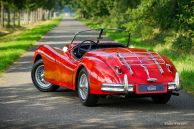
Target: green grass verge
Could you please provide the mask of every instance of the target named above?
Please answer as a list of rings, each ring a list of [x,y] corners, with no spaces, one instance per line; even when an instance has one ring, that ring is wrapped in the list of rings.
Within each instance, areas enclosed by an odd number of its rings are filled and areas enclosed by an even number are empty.
[[[174,52],[172,47],[172,42],[173,38],[170,36],[166,36],[164,40],[166,41],[147,41],[140,38],[137,38],[132,36],[131,40],[131,44],[135,47],[141,48],[145,48],[149,50],[153,50],[171,59],[174,64],[176,67],[180,75],[181,83],[183,89],[190,93],[194,94],[194,55],[192,54],[185,54],[177,53],[175,50]],[[111,33],[109,32],[105,34],[112,39],[118,42],[123,42],[127,43],[127,36],[124,37],[122,33]],[[100,24],[92,20],[86,20],[82,19],[81,21],[85,24],[91,28],[107,27],[106,26],[105,24]]]
[[[18,58],[28,49],[40,39],[42,35],[43,35],[46,33],[58,24],[61,20],[61,18],[57,18],[52,20],[40,22],[35,24],[26,26],[25,29],[17,31],[13,33],[6,35],[0,37],[0,74],[2,74],[8,67],[11,64]]]

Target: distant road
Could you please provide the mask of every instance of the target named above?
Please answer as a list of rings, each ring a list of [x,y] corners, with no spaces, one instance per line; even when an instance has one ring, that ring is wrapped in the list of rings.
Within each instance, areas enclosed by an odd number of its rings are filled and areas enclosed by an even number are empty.
[[[89,29],[81,23],[66,15],[61,23],[42,38],[39,43],[38,43],[13,64],[0,79],[0,129],[23,128],[76,128],[74,129],[81,128],[96,129],[107,128],[115,129],[124,128],[138,128],[142,129],[159,128],[182,128],[189,129],[194,128],[194,97],[182,91],[179,97],[173,96],[167,105],[163,105],[157,104],[153,104],[149,98],[133,99],[135,98],[122,99],[120,98],[100,99],[99,103],[97,107],[86,107],[81,105],[78,98],[74,92],[62,88],[55,92],[46,93],[44,92],[40,92],[33,86],[30,75],[31,65],[34,50],[38,45],[47,44],[58,47],[64,46],[64,43],[68,43],[71,39],[74,33],[81,30]]]

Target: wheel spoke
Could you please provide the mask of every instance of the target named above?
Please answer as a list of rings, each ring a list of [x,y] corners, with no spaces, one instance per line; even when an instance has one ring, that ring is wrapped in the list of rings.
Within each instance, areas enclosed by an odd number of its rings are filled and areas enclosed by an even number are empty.
[[[83,92],[87,94],[87,87],[80,87],[80,88]]]
[[[79,90],[81,98],[85,100],[88,94],[88,80],[86,75],[84,74],[82,74],[79,82]]]
[[[35,77],[38,84],[43,88],[49,88],[51,85],[49,82],[45,81],[44,76],[44,65],[39,65],[41,66],[38,66],[35,73]]]
[[[84,82],[85,87],[87,84],[87,79],[85,77]]]
[[[81,81],[82,87],[84,84],[84,79],[82,79]]]
[[[86,96],[87,94],[87,88],[83,88],[83,91]]]
[[[80,84],[80,88],[84,87],[82,86],[84,85]]]

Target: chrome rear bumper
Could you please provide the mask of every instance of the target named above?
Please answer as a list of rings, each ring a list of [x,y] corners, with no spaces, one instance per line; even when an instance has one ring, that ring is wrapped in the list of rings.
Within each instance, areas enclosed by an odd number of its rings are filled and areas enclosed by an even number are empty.
[[[130,84],[126,85],[120,84],[102,84],[101,90],[103,91],[110,92],[121,92],[119,93],[133,92],[134,90],[134,85]]]
[[[123,84],[112,84],[106,83],[102,84],[101,90],[103,91],[114,92],[124,93],[133,92],[134,90],[134,85],[132,84],[128,84],[128,78],[126,74],[124,76]]]
[[[103,83],[101,89],[102,91],[111,92],[116,92],[123,93],[134,92],[134,84],[128,84],[128,78],[126,74],[124,76],[123,84],[115,84],[107,83]],[[178,73],[176,73],[175,80],[174,82],[169,82],[168,85],[168,90],[172,91],[176,90],[177,91],[181,89],[181,86],[180,86]]]

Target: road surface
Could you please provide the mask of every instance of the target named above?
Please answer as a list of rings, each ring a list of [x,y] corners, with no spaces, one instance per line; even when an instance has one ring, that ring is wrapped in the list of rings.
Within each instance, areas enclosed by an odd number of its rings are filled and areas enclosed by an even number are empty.
[[[61,47],[66,43],[71,40],[74,33],[80,30],[89,29],[81,23],[68,16],[65,16],[61,23],[47,34],[33,47],[12,65],[0,79],[0,128],[51,128],[89,128],[87,129],[96,128],[111,128],[115,129],[120,128],[138,128],[142,129],[155,128],[183,128],[187,129],[194,128],[194,97],[182,91],[181,92],[179,97],[173,96],[171,100],[166,105],[153,104],[149,98],[128,98],[126,99],[113,97],[108,99],[100,99],[97,107],[86,107],[81,105],[78,98],[74,92],[62,88],[55,92],[40,92],[33,86],[30,75],[33,52],[38,45],[47,44],[54,46]]]

